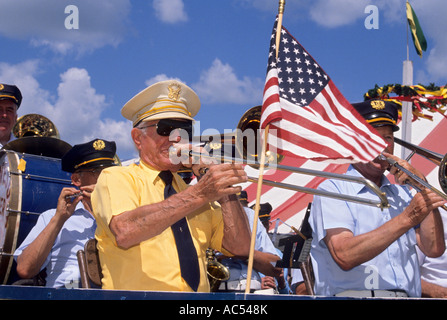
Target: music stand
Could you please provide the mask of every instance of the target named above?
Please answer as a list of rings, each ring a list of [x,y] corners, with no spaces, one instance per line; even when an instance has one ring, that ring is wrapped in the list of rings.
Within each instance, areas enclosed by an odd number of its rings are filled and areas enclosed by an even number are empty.
[[[307,210],[300,229],[299,234],[292,235],[279,240],[278,249],[282,251],[283,255],[282,259],[276,262],[276,267],[281,268],[299,268],[302,274],[305,285],[307,290],[310,295],[314,295],[313,285],[315,280],[314,277],[310,254],[312,239],[312,230],[308,221],[310,211],[311,203],[309,203]]]

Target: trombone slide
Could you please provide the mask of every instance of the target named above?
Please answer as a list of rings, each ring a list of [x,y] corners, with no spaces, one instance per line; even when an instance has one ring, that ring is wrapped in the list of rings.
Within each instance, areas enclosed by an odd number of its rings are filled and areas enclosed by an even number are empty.
[[[361,197],[346,195],[319,190],[290,184],[263,179],[263,184],[270,186],[301,192],[309,194],[332,198],[346,201],[353,202],[376,207],[383,209],[389,207],[388,201],[381,191],[379,196],[380,200],[379,202],[374,200],[362,198]],[[257,183],[259,179],[252,177],[248,177],[248,181]]]
[[[321,177],[325,178],[349,181],[356,183],[362,184],[370,188],[378,197],[379,201],[353,196],[345,195],[309,188],[264,179],[263,183],[270,186],[277,187],[310,194],[323,196],[346,201],[354,202],[377,207],[381,209],[388,208],[389,204],[385,194],[380,190],[376,184],[366,178],[346,175],[295,167],[287,166],[278,164],[272,165],[266,162],[265,167],[268,168],[272,168],[289,172]],[[231,158],[224,156],[218,158],[225,162],[232,162],[259,165],[258,163],[237,158]],[[214,157],[190,150],[190,157],[205,157],[214,158]],[[258,182],[258,179],[254,177],[249,177],[248,180],[252,182]]]

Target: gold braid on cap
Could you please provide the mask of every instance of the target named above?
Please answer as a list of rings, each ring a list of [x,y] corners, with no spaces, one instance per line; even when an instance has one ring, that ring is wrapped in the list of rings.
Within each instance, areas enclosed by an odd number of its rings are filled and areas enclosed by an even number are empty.
[[[104,158],[98,158],[86,161],[83,162],[73,167],[76,169],[83,165],[93,162],[98,161],[105,160],[109,160],[114,161],[114,159],[112,158],[102,157]]]
[[[389,118],[383,117],[377,117],[379,118],[376,118],[372,119],[366,121],[369,123],[373,123],[381,121],[389,122],[393,124],[396,124],[396,121]]]
[[[160,113],[163,112],[167,112],[172,111],[179,112],[188,116],[191,117],[191,113],[188,111],[186,107],[177,105],[166,105],[168,106],[163,106],[149,109],[149,110],[139,114],[137,114],[137,118],[134,120],[134,124],[154,114]],[[169,100],[161,100],[164,101],[171,101]],[[162,101],[160,100],[159,100],[155,102]],[[148,107],[146,106],[141,109]]]

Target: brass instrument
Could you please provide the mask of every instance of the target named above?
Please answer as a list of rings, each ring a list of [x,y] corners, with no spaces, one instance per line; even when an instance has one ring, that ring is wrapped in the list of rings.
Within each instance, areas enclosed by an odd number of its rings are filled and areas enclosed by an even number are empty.
[[[28,114],[18,118],[18,119],[12,130],[13,135],[18,139],[11,141],[3,147],[4,149],[11,150],[18,152],[44,156],[57,158],[61,158],[67,151],[71,149],[71,145],[60,139],[60,135],[58,129],[52,121],[46,117],[38,114]],[[121,161],[116,154],[114,157],[114,164],[121,166]]]
[[[256,106],[247,110],[240,119],[237,125],[235,132],[215,135],[206,135],[198,137],[194,137],[193,141],[197,140],[205,143],[206,149],[210,150],[212,154],[214,150],[220,150],[223,156],[227,155],[238,157],[242,157],[246,160],[248,165],[258,170],[259,166],[257,162],[259,158],[259,153],[261,148],[259,131],[262,106]],[[266,157],[269,162],[275,162],[280,163],[284,157],[271,151],[266,151]]]
[[[257,147],[261,147],[259,143],[260,139],[259,133],[261,116],[262,106],[255,106],[246,111],[243,115],[238,123],[237,127],[238,131],[236,131],[235,139],[236,141],[236,148],[239,154],[248,159],[253,159],[256,163],[258,160],[258,153]],[[248,130],[252,130],[255,134],[255,138],[256,142],[254,144],[256,148],[254,153],[250,153],[250,149],[248,146],[248,142],[244,138],[243,133]],[[274,153],[270,151],[266,151],[266,159],[270,162],[276,161],[276,163],[280,163],[283,160],[284,156]],[[258,168],[258,164],[254,163],[248,164],[255,168]]]
[[[438,174],[439,182],[444,192],[447,191],[446,185],[447,187],[445,164],[447,158],[444,156],[402,140],[398,138],[394,138],[394,141],[402,146],[412,150],[412,153],[407,157],[407,161],[416,153],[420,154],[432,162],[440,166]],[[443,198],[447,201],[447,195],[431,185],[427,182],[416,175],[399,164],[395,160],[386,157],[382,155],[383,159],[388,161],[389,164],[394,167],[408,175],[409,179],[404,182],[409,185],[418,191],[421,191],[421,186],[430,190]],[[447,206],[440,207],[447,211]]]
[[[409,161],[414,154],[416,153],[422,156],[435,164],[439,167],[438,176],[438,180],[441,187],[445,194],[447,191],[447,174],[446,170],[447,154],[445,155],[440,154],[426,149],[415,145],[409,142],[400,139],[395,137],[394,142],[412,151],[412,153],[408,156],[406,160]]]
[[[206,252],[207,260],[207,273],[210,285],[210,291],[213,292],[217,291],[222,281],[226,281],[230,278],[230,273],[228,268],[219,262],[218,262],[216,257],[215,250],[208,248]]]
[[[12,150],[21,153],[25,153],[56,158],[61,158],[71,147],[71,145],[60,139],[58,130],[52,121],[45,117],[38,114],[27,114],[18,119],[12,130],[13,135],[18,139],[8,142],[3,148],[8,150]]]
[[[47,118],[41,115],[37,114],[28,114],[18,118],[18,119],[12,130],[15,137],[19,138],[32,136],[45,137],[60,138],[59,132],[54,123]]]
[[[264,164],[267,169],[271,168],[296,173],[332,179],[337,179],[362,184],[371,189],[378,197],[378,201],[363,198],[355,196],[343,195],[310,188],[302,187],[285,183],[268,180],[263,179],[263,184],[310,194],[333,198],[378,207],[381,209],[389,207],[388,201],[384,193],[371,181],[365,178],[302,168],[281,165],[279,164],[284,157],[273,154],[266,155],[268,163]],[[245,131],[250,129],[255,130],[254,138],[256,139],[255,144],[261,139],[257,133],[259,128],[261,112],[261,106],[256,106],[246,111],[238,124],[238,131],[232,135],[221,135],[222,144],[228,143],[227,139],[231,138],[231,144],[236,145],[236,149],[242,158],[230,157],[224,155],[220,156],[220,160],[224,162],[235,162],[247,164],[258,169],[260,164],[256,160],[258,157],[257,153],[252,155],[247,148],[247,143],[244,144],[239,135]],[[208,156],[195,151],[189,151],[190,157],[213,157],[212,155]],[[249,177],[249,181],[254,182],[258,182],[257,177]],[[276,165],[274,162],[276,157]]]

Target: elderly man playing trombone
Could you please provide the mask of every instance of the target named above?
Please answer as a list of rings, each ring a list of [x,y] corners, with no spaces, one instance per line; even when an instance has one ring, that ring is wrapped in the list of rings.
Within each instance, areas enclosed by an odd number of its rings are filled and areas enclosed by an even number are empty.
[[[176,172],[184,165],[180,162],[172,161],[171,148],[179,142],[181,129],[191,133],[193,117],[199,112],[200,102],[194,91],[181,82],[168,80],[157,83],[140,92],[125,104],[121,111],[124,117],[133,121],[132,138],[140,156],[140,162],[117,170],[106,170],[101,174],[91,199],[97,223],[96,235],[103,275],[102,283],[104,289],[209,292],[206,263],[206,251],[207,247],[236,256],[248,256],[250,240],[248,220],[236,195],[242,188],[234,185],[247,181],[247,177],[241,164],[213,164],[197,183],[188,187]],[[194,169],[204,164],[189,164]],[[217,200],[220,206],[210,205]]]
[[[397,107],[392,103],[379,100],[372,100],[352,105],[378,132],[389,143],[383,155],[368,163],[359,163],[350,166],[346,174],[365,177],[375,183],[386,195],[391,207],[383,209],[316,196],[313,202],[309,221],[313,230],[313,238],[311,254],[315,277],[315,291],[316,295],[366,297],[394,297],[421,296],[420,274],[416,251],[416,245],[428,256],[433,257],[441,255],[445,249],[443,227],[438,208],[445,204],[445,200],[431,190],[424,188],[413,196],[408,187],[404,185],[411,177],[395,167],[390,168],[389,163],[383,156],[398,162],[401,166],[421,178],[425,179],[422,174],[405,161],[393,155],[394,143],[394,131],[397,131]],[[343,181],[326,180],[318,187],[324,190],[367,197],[373,197],[372,193],[363,186]],[[388,169],[398,183],[393,185],[383,173]]]

